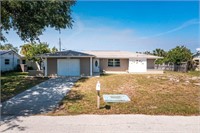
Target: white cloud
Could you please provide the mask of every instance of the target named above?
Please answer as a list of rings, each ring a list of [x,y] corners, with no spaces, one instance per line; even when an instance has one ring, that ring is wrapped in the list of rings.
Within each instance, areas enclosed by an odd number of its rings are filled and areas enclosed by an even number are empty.
[[[151,37],[145,39],[141,38],[142,37],[138,35],[136,30],[132,28],[126,28],[121,27],[119,28],[115,25],[109,25],[111,24],[106,25],[107,22],[101,24],[97,24],[101,22],[96,19],[90,19],[84,20],[76,16],[75,22],[73,28],[71,29],[62,30],[61,35],[62,45],[62,49],[83,50],[116,50],[139,51],[146,51],[146,50],[150,51],[156,48],[162,48],[168,50],[171,48],[175,47],[177,45],[186,45],[190,47],[195,50],[199,41],[196,38],[188,36],[187,38],[184,38],[180,36],[176,37],[166,37],[161,35],[163,35],[177,31],[182,29],[190,25],[195,24],[198,22],[195,20],[188,21],[183,24],[180,26],[169,31],[157,34],[157,37],[159,34],[159,38],[155,38]],[[50,32],[54,33],[50,38],[49,32],[50,33],[48,30],[45,35],[40,39],[49,43],[51,47],[56,46],[58,47],[58,39],[59,35],[55,35],[55,32],[56,31],[52,31]]]
[[[185,22],[181,25],[173,29],[163,32],[152,35],[151,36],[141,37],[141,39],[146,39],[156,37],[162,36],[167,34],[175,32],[183,29],[189,26],[197,24],[200,24],[200,21],[197,19],[191,19],[193,20],[189,20]]]

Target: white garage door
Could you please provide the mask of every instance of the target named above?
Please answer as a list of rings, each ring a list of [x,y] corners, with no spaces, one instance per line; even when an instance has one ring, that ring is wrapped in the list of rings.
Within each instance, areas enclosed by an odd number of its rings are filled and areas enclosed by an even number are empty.
[[[57,62],[57,72],[58,76],[80,76],[80,60],[78,59],[58,59]]]
[[[133,58],[129,58],[129,72],[146,72],[147,70],[146,59],[144,58],[139,58],[135,59]]]

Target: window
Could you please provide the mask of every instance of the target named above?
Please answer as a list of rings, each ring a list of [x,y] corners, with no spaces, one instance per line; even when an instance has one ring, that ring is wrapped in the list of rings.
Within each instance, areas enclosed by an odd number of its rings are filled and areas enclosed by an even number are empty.
[[[10,60],[9,59],[5,59],[5,64],[10,64]]]
[[[22,60],[22,64],[26,64],[26,60]]]
[[[108,59],[108,67],[120,67],[120,59]]]
[[[95,61],[95,67],[98,67],[98,61]]]

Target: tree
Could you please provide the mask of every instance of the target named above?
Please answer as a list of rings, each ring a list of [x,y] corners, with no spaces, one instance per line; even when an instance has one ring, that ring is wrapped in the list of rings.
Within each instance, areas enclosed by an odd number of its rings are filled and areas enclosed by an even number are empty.
[[[154,50],[153,51],[153,55],[161,57],[165,57],[162,59],[157,59],[155,62],[155,64],[163,64],[165,62],[165,58],[167,54],[167,52],[162,49],[158,48]]]
[[[184,46],[178,46],[172,49],[167,53],[166,60],[167,62],[171,62],[178,65],[182,62],[186,62],[191,60],[192,58],[192,54],[190,50]]]
[[[29,60],[39,61],[40,63],[41,59],[36,57],[36,55],[47,53],[50,53],[51,51],[48,44],[46,43],[41,43],[39,44],[33,43],[29,44],[25,44],[21,46],[21,54],[25,55],[26,59]]]
[[[72,26],[73,21],[71,17],[71,8],[75,3],[75,1],[70,1],[72,0],[66,1],[61,0],[57,1],[56,0],[40,1],[22,1],[10,0],[8,1],[4,0],[6,1],[1,1],[1,21],[2,25],[0,27],[2,32],[3,29],[7,34],[9,30],[13,28],[19,36],[23,41],[31,41],[31,42],[37,39],[39,35],[42,35],[42,32],[48,27],[54,28],[57,30],[59,30],[63,28],[71,28]],[[6,39],[1,32],[1,41],[6,41]]]
[[[13,51],[18,52],[18,48],[13,46],[13,45],[9,43],[7,44],[1,45],[0,43],[0,50],[15,50]]]
[[[146,51],[142,53],[149,55],[153,55],[152,54],[150,51]]]
[[[59,50],[54,46],[51,51],[53,53],[57,52]]]
[[[158,49],[160,48],[153,50],[153,55],[157,56],[164,57],[166,56],[167,52],[162,49]]]

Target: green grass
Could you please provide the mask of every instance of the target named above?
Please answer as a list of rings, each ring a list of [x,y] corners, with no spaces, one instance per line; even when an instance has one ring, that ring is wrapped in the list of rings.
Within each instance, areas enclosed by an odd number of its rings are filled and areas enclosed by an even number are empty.
[[[48,79],[49,78],[35,77],[27,77],[28,73],[18,72],[11,72],[3,74],[2,73],[0,80],[1,78],[1,100],[2,102],[22,92],[42,82]]]
[[[198,82],[198,80],[194,81],[190,78],[193,77],[189,74],[185,73],[166,72],[162,75],[133,75],[129,74],[123,75],[110,75],[98,77],[80,79],[75,85],[71,92],[67,94],[65,98],[60,102],[60,108],[48,114],[52,115],[63,115],[86,114],[139,114],[162,115],[200,115],[200,87],[193,84],[193,82]],[[102,94],[125,94],[129,96],[132,102],[122,103],[115,103],[109,104],[111,107],[111,109],[106,109],[105,107],[107,104],[103,101]],[[97,109],[96,104],[96,100],[97,96],[95,88],[97,81],[100,81],[101,85],[101,109]],[[170,77],[177,80],[178,78],[179,82],[174,81],[170,81]],[[189,83],[185,82],[189,80]]]
[[[188,74],[192,76],[198,76],[199,78],[200,74],[200,71],[189,71]]]

